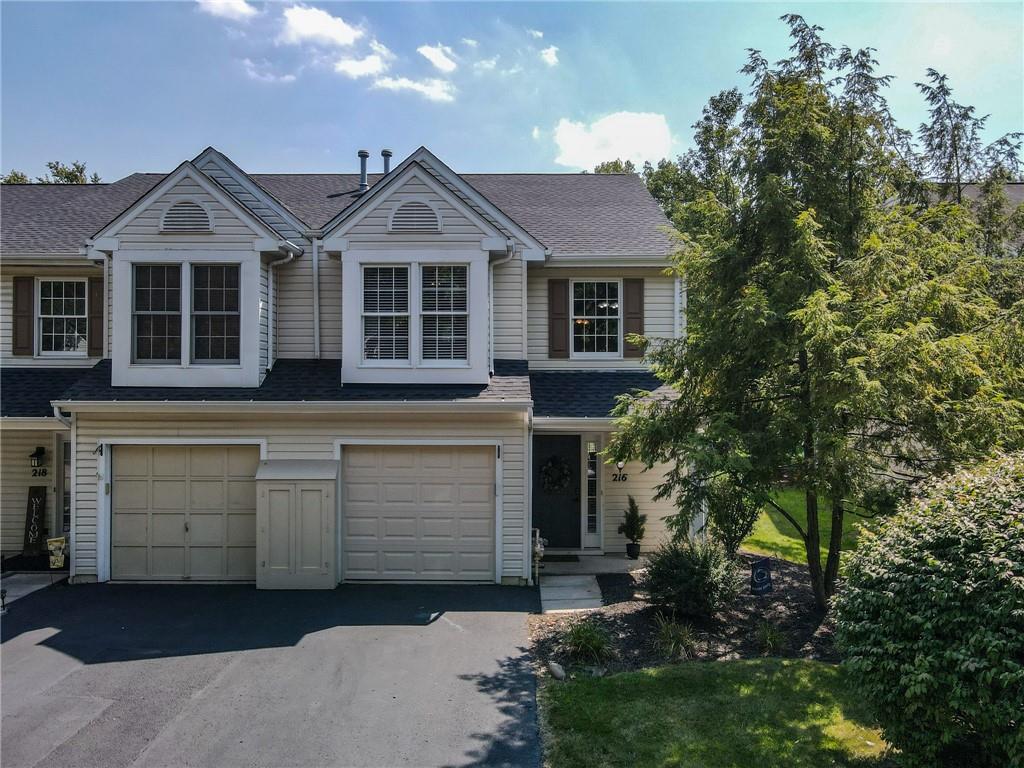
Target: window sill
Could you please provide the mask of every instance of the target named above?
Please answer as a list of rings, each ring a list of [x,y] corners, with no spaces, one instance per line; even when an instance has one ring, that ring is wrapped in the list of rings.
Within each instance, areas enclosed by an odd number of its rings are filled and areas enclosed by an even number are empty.
[[[609,360],[611,361],[624,359],[623,355],[619,353],[570,353],[570,360]]]
[[[90,357],[89,353],[73,352],[37,352],[32,356],[36,359],[89,359]]]

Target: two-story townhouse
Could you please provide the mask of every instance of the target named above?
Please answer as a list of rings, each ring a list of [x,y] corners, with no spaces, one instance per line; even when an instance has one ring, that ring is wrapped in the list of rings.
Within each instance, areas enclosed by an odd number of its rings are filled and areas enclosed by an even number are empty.
[[[542,174],[457,174],[423,147],[390,169],[390,152],[383,152],[384,173],[369,175],[364,151],[361,174],[248,174],[212,147],[168,174],[136,174],[109,185],[4,186],[0,294],[2,374],[2,549],[20,551],[30,487],[47,488],[46,527],[70,535],[72,580],[242,580],[268,587],[331,587],[344,580],[421,580],[522,583],[531,577],[531,529],[538,528],[551,550],[588,554],[622,552],[626,543],[616,531],[630,494],[648,516],[648,547],[663,539],[671,503],[651,499],[664,469],[606,463],[601,453],[613,426],[608,414],[620,392],[658,387],[629,334],[671,339],[684,331],[685,292],[665,270],[671,249],[666,219],[634,175]]]

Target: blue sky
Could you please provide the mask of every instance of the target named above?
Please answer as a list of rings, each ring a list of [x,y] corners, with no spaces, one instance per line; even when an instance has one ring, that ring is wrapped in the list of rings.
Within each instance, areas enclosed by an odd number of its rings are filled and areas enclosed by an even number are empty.
[[[370,148],[375,171],[380,147],[391,147],[399,158],[424,143],[458,171],[574,171],[616,154],[642,161],[685,150],[704,102],[720,89],[746,85],[739,72],[749,47],[761,48],[772,60],[784,56],[788,42],[780,14],[793,11],[826,28],[826,37],[836,44],[876,47],[881,71],[897,76],[888,97],[902,125],[914,128],[926,115],[914,85],[929,65],[949,74],[960,99],[991,115],[987,139],[1024,128],[1024,11],[1022,3],[571,3],[259,3],[243,0],[183,2],[2,2],[2,51],[0,167],[41,174],[48,159],[82,160],[109,181],[134,171],[167,171],[212,143],[250,172],[350,172],[357,169],[356,149]]]

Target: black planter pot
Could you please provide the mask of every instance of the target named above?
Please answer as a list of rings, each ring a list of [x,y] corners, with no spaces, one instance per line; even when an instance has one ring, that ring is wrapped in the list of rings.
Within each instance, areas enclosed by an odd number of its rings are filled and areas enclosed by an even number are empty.
[[[635,560],[639,558],[640,552],[640,543],[626,543],[626,551],[627,557]]]

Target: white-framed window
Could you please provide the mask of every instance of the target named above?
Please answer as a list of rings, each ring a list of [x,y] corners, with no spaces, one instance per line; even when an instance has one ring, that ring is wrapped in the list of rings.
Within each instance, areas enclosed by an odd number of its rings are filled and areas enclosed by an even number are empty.
[[[132,307],[132,362],[147,364],[176,364],[181,362],[181,324],[182,320],[181,299],[181,264],[139,264],[132,265],[133,286]]]
[[[192,361],[196,363],[237,364],[240,360],[241,331],[240,322],[240,267],[236,264],[192,264],[191,338]]]
[[[70,355],[78,356],[88,354],[88,322],[87,281],[83,279],[39,279],[37,283],[38,288],[37,307],[38,353],[43,356]]]
[[[363,357],[364,361],[410,361],[410,267],[406,265],[364,265],[362,269],[362,315]]]
[[[468,265],[439,264],[421,266],[421,356],[424,361],[468,361]]]
[[[571,345],[572,358],[618,358],[622,356],[622,327],[621,280],[572,280],[571,285]]]

